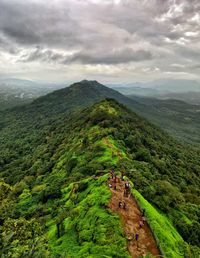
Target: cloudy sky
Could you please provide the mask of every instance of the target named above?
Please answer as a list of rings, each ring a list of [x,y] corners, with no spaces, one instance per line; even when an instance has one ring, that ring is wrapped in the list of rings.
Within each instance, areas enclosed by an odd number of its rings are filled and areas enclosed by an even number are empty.
[[[105,82],[124,82],[147,81],[161,78],[200,79],[200,0],[48,0],[0,0],[0,77],[12,77],[50,81],[71,81],[83,79],[95,79]]]

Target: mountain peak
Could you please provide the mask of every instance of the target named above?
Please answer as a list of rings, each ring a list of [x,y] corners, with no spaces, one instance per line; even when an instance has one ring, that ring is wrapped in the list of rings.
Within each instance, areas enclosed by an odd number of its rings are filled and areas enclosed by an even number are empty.
[[[94,80],[89,80],[85,79],[81,81],[78,83],[85,84],[87,83],[88,84],[100,84],[98,81]]]
[[[89,88],[94,87],[106,87],[97,81],[95,80],[88,80],[84,79],[84,80],[77,82],[76,82],[69,86],[69,88],[80,87],[78,88],[85,87],[83,88],[87,87],[91,87]]]
[[[68,87],[55,91],[43,97],[39,98],[33,102],[33,105],[37,105],[39,107],[43,106],[43,109],[47,114],[49,109],[51,110],[51,115],[61,112],[67,112],[74,108],[82,108],[87,107],[95,103],[108,98],[109,99],[111,98],[116,100],[120,103],[130,106],[136,106],[139,104],[135,101],[133,101],[119,93],[119,92],[107,87],[95,80],[90,81],[88,80],[83,80],[73,84]]]

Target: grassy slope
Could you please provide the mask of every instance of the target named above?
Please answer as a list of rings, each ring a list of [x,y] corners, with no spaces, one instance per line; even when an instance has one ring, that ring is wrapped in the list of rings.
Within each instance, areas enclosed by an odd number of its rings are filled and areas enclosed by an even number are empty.
[[[57,239],[57,232],[55,220],[49,221],[48,226],[49,230],[48,235],[53,257],[97,257],[117,257],[126,258],[130,257],[126,250],[126,241],[123,234],[119,219],[116,215],[111,213],[106,207],[109,201],[111,194],[106,184],[107,180],[107,175],[94,179],[91,178],[74,183],[63,189],[63,194],[61,202],[67,210],[69,216],[64,219],[63,223],[64,227],[62,236]],[[56,217],[58,217],[62,212],[61,208],[60,210]],[[76,189],[76,194],[72,189]]]
[[[174,258],[178,258],[183,257],[182,250],[182,245],[184,242],[182,238],[173,226],[169,219],[163,214],[161,213],[150,204],[137,190],[133,189],[133,191],[132,192],[138,202],[139,205],[142,210],[145,210],[145,215],[147,218],[149,224],[156,238],[159,247],[162,253],[165,257]]]

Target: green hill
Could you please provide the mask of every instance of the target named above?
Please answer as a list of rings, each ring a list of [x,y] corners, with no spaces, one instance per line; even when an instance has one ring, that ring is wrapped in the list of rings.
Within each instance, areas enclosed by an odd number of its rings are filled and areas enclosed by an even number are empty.
[[[150,121],[166,131],[178,139],[184,142],[195,144],[199,144],[200,140],[200,117],[199,119],[200,106],[198,105],[190,104],[180,100],[175,99],[171,99],[161,100],[154,98],[143,97],[133,96],[128,96],[133,100],[140,104],[138,104],[136,109],[137,113],[143,116]]]
[[[163,254],[167,257],[186,257],[198,257],[199,251],[198,247],[200,230],[199,215],[199,185],[199,174],[200,170],[199,153],[181,144],[122,105],[111,99],[107,99],[81,111],[81,103],[72,102],[79,99],[76,94],[76,84],[66,91],[74,101],[64,103],[65,92],[57,92],[41,98],[30,105],[7,112],[5,117],[1,121],[0,144],[1,148],[0,163],[0,234],[1,256],[6,257],[129,257],[126,248],[126,244],[119,218],[107,208],[110,197],[110,192],[107,186],[107,179],[109,171],[113,168],[118,172],[125,171],[126,175],[134,184],[134,194],[138,199],[141,207],[145,207],[151,226],[163,249]],[[173,233],[174,244],[170,244],[172,237]],[[158,229],[165,227],[165,232]],[[159,221],[155,224],[154,218]],[[78,106],[77,111],[73,108]]]
[[[188,104],[182,101],[170,100],[165,100],[165,101],[149,98],[131,96],[127,97],[114,90],[107,87],[95,81],[91,81],[83,80],[83,81],[75,83],[69,87],[55,91],[37,99],[29,105],[25,105],[20,108],[15,107],[11,110],[1,112],[0,117],[0,128],[15,117],[22,119],[24,124],[32,124],[34,120],[46,126],[47,118],[55,123],[56,120],[63,114],[69,113],[75,110],[79,110],[85,107],[89,107],[93,104],[106,98],[112,98],[126,106],[138,114],[147,119],[181,141],[195,144],[199,144],[200,133],[199,122],[199,106]],[[11,100],[12,106],[16,104],[16,102]],[[24,102],[20,101],[20,105]]]

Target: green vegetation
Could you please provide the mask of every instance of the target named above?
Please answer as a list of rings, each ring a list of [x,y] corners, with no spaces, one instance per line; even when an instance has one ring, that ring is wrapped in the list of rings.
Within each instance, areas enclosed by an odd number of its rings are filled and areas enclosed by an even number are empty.
[[[60,200],[59,208],[53,219],[48,224],[49,231],[48,234],[49,242],[53,257],[120,257],[124,258],[129,256],[126,250],[126,241],[123,234],[118,217],[109,212],[106,208],[108,204],[111,194],[107,186],[107,176],[96,178],[91,178],[70,184],[70,185],[62,190],[63,196]]]
[[[81,111],[73,108],[81,97],[77,97],[78,85],[66,92],[73,98],[66,104],[63,99],[58,97],[67,98],[64,90],[39,99],[26,107],[4,112],[0,116],[0,223],[0,248],[2,257],[27,257],[31,251],[32,257],[70,257],[78,253],[79,257],[101,254],[99,249],[102,245],[105,257],[113,257],[115,251],[121,257],[126,257],[126,246],[118,218],[106,209],[110,194],[105,185],[106,175],[112,167],[119,171],[125,171],[129,179],[133,181],[136,189],[158,212],[158,220],[169,226],[168,221],[174,226],[180,235],[189,245],[184,245],[186,258],[189,252],[198,253],[200,226],[199,220],[200,214],[200,187],[199,176],[200,170],[199,151],[184,146],[160,130],[115,101],[110,99],[105,100]],[[24,231],[18,234],[16,229],[23,224]],[[113,246],[111,245],[109,232],[112,232]],[[152,206],[148,206],[150,216],[153,210]],[[158,234],[159,242],[163,238],[163,234]],[[33,236],[31,225],[36,229]],[[171,236],[169,240],[168,252],[171,245]],[[116,246],[120,246],[120,250],[116,251]]]
[[[132,193],[138,202],[139,205],[142,210],[145,210],[145,215],[152,230],[153,231],[157,241],[159,247],[162,252],[166,257],[170,257],[175,258],[183,257],[183,252],[182,247],[183,249],[184,242],[181,236],[180,236],[167,217],[156,210],[148,201],[144,199],[140,193],[136,190],[133,189]]]
[[[180,100],[177,100],[175,96],[171,98],[173,99],[161,100],[154,98],[142,97],[132,96],[128,96],[133,100],[139,104],[135,108],[133,103],[127,106],[131,108],[136,112],[147,119],[153,123],[166,131],[174,137],[175,137],[180,141],[196,145],[198,146],[200,142],[200,119],[199,117],[200,105],[190,104]]]

